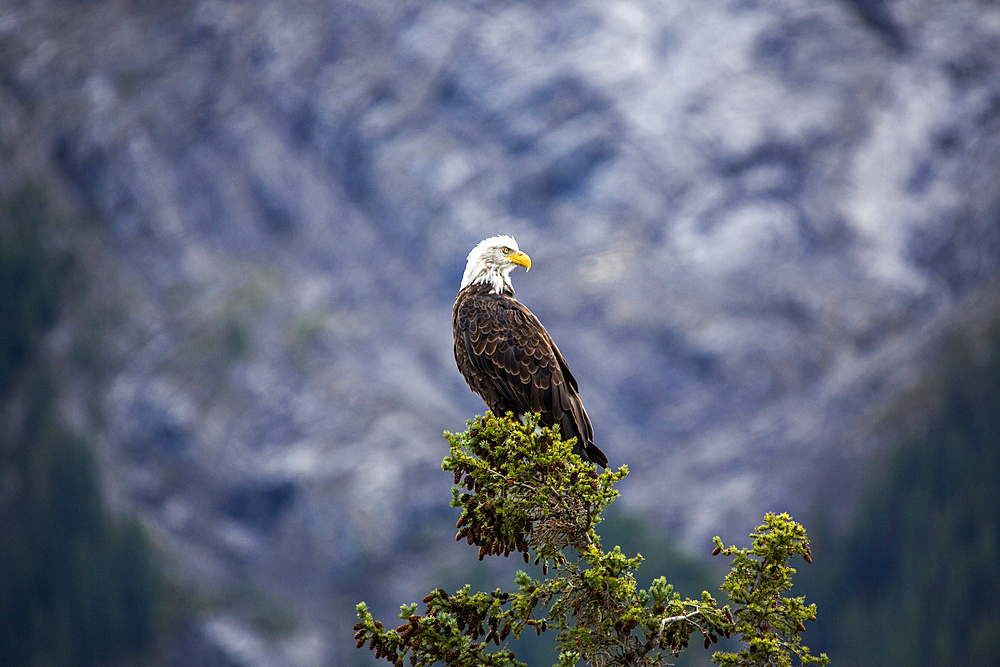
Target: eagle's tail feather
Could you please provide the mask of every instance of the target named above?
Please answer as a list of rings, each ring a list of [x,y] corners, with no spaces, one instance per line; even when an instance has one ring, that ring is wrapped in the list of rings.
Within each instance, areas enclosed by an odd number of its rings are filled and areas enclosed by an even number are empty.
[[[564,413],[560,426],[563,439],[567,440],[575,436],[577,440],[573,451],[582,458],[597,464],[603,468],[607,468],[608,462],[606,455],[593,442],[592,428],[588,428],[590,424],[589,419],[580,404],[580,415],[574,411]]]

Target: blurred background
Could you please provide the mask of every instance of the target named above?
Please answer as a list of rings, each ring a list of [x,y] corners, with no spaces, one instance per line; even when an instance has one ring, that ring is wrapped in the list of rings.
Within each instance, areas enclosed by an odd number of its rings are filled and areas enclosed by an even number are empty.
[[[351,639],[355,603],[364,599],[383,620],[438,585],[510,586],[517,562],[476,562],[474,547],[455,543],[443,430],[459,431],[485,407],[460,378],[452,357],[450,311],[469,249],[485,236],[513,234],[536,270],[512,276],[519,296],[547,326],[573,368],[601,446],[613,464],[631,467],[604,538],[647,557],[641,584],[663,574],[689,597],[719,585],[723,564],[708,557],[713,534],[740,545],[766,511],[789,511],[810,530],[815,563],[801,567],[794,592],[820,604],[804,642],[842,665],[999,665],[1000,432],[1000,4],[983,0],[588,0],[576,2],[304,0],[3,0],[0,20],[0,665],[327,666],[373,664]],[[535,645],[530,664],[551,665],[556,656]],[[708,664],[709,653],[695,647],[687,664]]]

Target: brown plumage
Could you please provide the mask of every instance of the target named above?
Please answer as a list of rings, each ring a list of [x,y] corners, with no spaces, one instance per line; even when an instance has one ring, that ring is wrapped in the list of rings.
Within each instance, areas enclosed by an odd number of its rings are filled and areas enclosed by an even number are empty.
[[[608,462],[603,452],[594,445],[592,424],[577,393],[578,385],[560,351],[538,319],[515,298],[508,274],[517,265],[531,267],[527,255],[518,251],[516,243],[511,237],[496,237],[482,242],[470,253],[465,276],[453,308],[454,352],[458,368],[472,389],[480,395],[493,413],[501,415],[509,411],[518,416],[531,412],[539,413],[542,426],[559,425],[563,439],[578,438],[573,452],[605,468]]]

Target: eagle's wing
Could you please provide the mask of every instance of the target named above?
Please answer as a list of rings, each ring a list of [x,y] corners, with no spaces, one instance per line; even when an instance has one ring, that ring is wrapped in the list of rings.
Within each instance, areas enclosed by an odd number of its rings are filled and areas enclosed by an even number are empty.
[[[547,334],[536,318],[515,300],[486,297],[472,297],[464,300],[459,309],[458,318],[462,340],[471,365],[495,391],[520,413],[549,411],[550,395],[553,385],[565,384],[565,380]]]
[[[593,441],[592,425],[577,395],[577,384],[560,352],[538,319],[522,304],[512,298],[465,298],[457,314],[461,338],[471,365],[490,385],[493,390],[520,413],[537,412],[542,414],[544,426],[559,423],[566,438],[578,436],[582,448]]]
[[[592,424],[578,395],[578,385],[559,349],[538,319],[521,302],[511,299],[511,309],[516,310],[521,314],[518,318],[528,323],[524,330],[530,338],[541,340],[538,349],[545,352],[546,363],[539,366],[539,371],[532,376],[532,385],[543,389],[542,425],[559,424],[563,438],[568,439],[576,436],[577,442],[574,452],[607,469],[608,461],[604,453],[594,445],[594,437]],[[532,406],[533,413],[540,411]],[[555,362],[554,366],[549,362],[552,358]]]

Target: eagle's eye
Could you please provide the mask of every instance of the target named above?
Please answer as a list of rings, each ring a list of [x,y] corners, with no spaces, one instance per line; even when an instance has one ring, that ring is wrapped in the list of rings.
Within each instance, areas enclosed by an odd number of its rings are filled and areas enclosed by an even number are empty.
[[[511,249],[509,247],[505,246],[502,249],[502,253],[506,255],[510,254],[511,253]]]

